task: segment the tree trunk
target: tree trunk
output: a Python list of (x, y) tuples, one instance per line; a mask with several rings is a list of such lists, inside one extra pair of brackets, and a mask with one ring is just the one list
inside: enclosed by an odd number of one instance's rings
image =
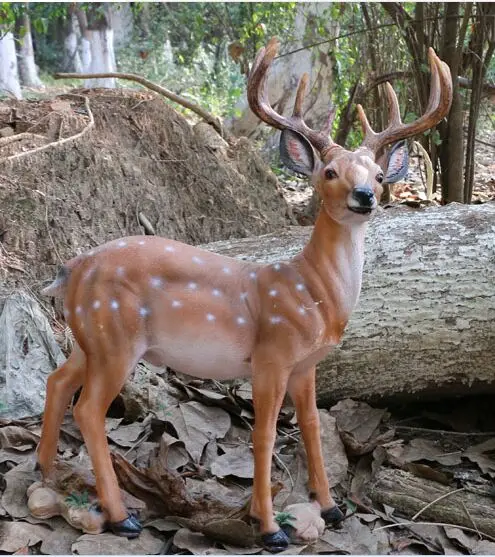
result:
[[(479, 206), (467, 206), (455, 204), (418, 211), (387, 211), (376, 216), (370, 224), (367, 236), (365, 264), (361, 296), (341, 342), (318, 367), (318, 402), (326, 404), (348, 397), (376, 402), (423, 399), (495, 391), (495, 240), (495, 202)], [(218, 242), (207, 246), (210, 250), (243, 258), (268, 262), (286, 259), (297, 253), (308, 239), (312, 228), (304, 227), (258, 238)]]
[[(83, 73), (107, 73), (116, 71), (116, 65), (113, 41), (112, 16), (112, 7), (105, 4), (103, 13), (98, 3), (93, 3), (86, 13), (81, 10), (77, 10), (77, 15), (83, 38), (82, 45), (82, 51)], [(103, 78), (99, 79), (89, 79), (85, 81), (85, 87), (90, 88), (104, 87), (107, 88), (115, 88), (116, 83), (115, 78)]]
[(457, 77), (461, 60), (462, 49), (457, 48), (458, 22), (456, 18), (459, 14), (459, 3), (446, 3), (445, 11), (444, 40), (442, 51), (442, 58), (450, 67), (453, 78), (453, 99), (447, 122), (442, 122), (438, 127), (443, 144), (440, 153), (440, 159), (442, 171), (442, 201), (447, 202), (464, 202), (464, 180), (463, 176), (464, 154), (463, 109), (463, 100), (461, 96)]
[(19, 73), (22, 84), (27, 87), (36, 88), (44, 88), (44, 85), (40, 79), (38, 74), (38, 70), (35, 62), (30, 19), (28, 11), (25, 11), (18, 19), (17, 23), (18, 35), (20, 36), (19, 55)]
[(65, 73), (66, 72), (84, 73), (84, 68), (81, 57), (79, 45), (82, 40), (82, 36), (74, 10), (69, 8), (69, 12), (66, 27), (66, 33), (64, 41), (64, 61), (63, 65)]
[[(369, 496), (375, 503), (388, 505), (396, 509), (400, 513), (410, 517), (423, 510), (417, 521), (429, 521), (441, 523), (454, 524), (471, 528), (475, 525), (480, 532), (495, 537), (495, 520), (493, 516), (493, 501), (491, 497), (466, 490), (462, 492), (453, 493), (452, 487), (442, 485), (437, 482), (415, 476), (410, 473), (401, 470), (384, 468), (379, 471), (369, 487)], [(438, 498), (438, 503), (427, 506)]]
[(22, 94), (19, 80), (17, 60), (15, 46), (14, 37), (11, 32), (5, 32), (0, 26), (0, 91), (12, 95), (18, 99), (22, 99)]
[[(298, 82), (303, 73), (307, 72), (310, 77), (310, 89), (307, 94), (303, 112), (308, 125), (312, 125), (319, 129), (326, 120), (331, 106), (332, 82), (332, 64), (327, 43), (312, 49), (303, 49), (291, 55), (281, 57), (274, 61), (267, 82), (267, 88), (272, 105), (281, 113), (292, 113), (293, 106)], [(314, 21), (315, 17), (323, 18), (325, 12), (331, 4), (325, 2), (319, 3), (299, 3), (294, 26), (294, 35), (291, 39), (290, 46), (291, 51), (300, 48), (309, 43), (315, 38), (315, 28)], [(249, 108), (245, 94), (236, 107), (236, 112), (241, 112), (240, 116), (225, 122), (226, 127), (230, 133), (238, 137), (243, 136), (249, 137), (254, 136), (260, 121)], [(338, 22), (329, 21), (326, 17), (325, 25), (329, 36), (335, 36), (338, 32)], [(288, 50), (284, 44), (284, 38), (281, 38), (281, 53)]]

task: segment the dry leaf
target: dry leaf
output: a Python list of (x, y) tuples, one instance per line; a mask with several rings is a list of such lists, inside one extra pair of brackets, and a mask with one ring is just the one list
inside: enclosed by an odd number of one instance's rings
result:
[(107, 533), (97, 535), (83, 534), (72, 546), (72, 552), (85, 555), (149, 555), (158, 554), (163, 546), (163, 541), (160, 537), (153, 535), (148, 529), (143, 529), (139, 537), (135, 539), (129, 540), (126, 538)]
[(210, 550), (214, 549), (215, 543), (199, 532), (193, 532), (187, 528), (181, 528), (175, 535), (173, 541), (174, 545), (181, 549), (185, 549), (196, 555), (206, 554)]
[(108, 438), (118, 445), (122, 447), (128, 448), (133, 446), (142, 434), (146, 429), (146, 425), (141, 422), (136, 422), (131, 424), (117, 427), (116, 429), (107, 433)]
[(375, 409), (363, 402), (359, 402), (349, 399), (344, 399), (330, 409), (330, 414), (336, 418), (337, 427), (345, 446), (352, 455), (361, 455), (372, 451), (378, 444), (390, 441), (393, 436), (393, 430), (380, 434), (379, 429), (380, 424), (384, 418), (388, 416), (388, 411), (381, 409)]
[(461, 451), (454, 453), (443, 454), (444, 452), (434, 441), (420, 438), (412, 439), (407, 445), (404, 446), (401, 457), (405, 462), (413, 462), (421, 460), (424, 460), (436, 462), (445, 466), (454, 466), (461, 463)]
[[(487, 441), (471, 447), (465, 451), (463, 455), (471, 461), (477, 464), (484, 474), (489, 474), (491, 478), (495, 477), (495, 459), (491, 455), (495, 453), (495, 439), (488, 439)], [(489, 455), (485, 453), (490, 453)]]
[(5, 449), (11, 449), (13, 448), (19, 451), (23, 451), (30, 450), (36, 447), (40, 440), (39, 436), (22, 427), (14, 425), (9, 425), (0, 428), (0, 448)]
[(35, 545), (51, 534), (50, 530), (42, 526), (21, 521), (11, 522), (2, 520), (0, 523), (0, 551), (9, 553), (13, 553), (25, 547)]
[(5, 488), (1, 498), (1, 503), (7, 514), (14, 518), (22, 518), (29, 515), (29, 510), (27, 506), (27, 497), (26, 492), (28, 487), (36, 481), (39, 480), (40, 474), (34, 471), (35, 462), (28, 460), (15, 467), (4, 474)]
[(188, 402), (186, 403), (181, 403), (175, 407), (171, 408), (165, 420), (173, 425), (179, 437), (184, 443), (189, 453), (195, 462), (199, 464), (204, 447), (210, 440), (224, 437), (230, 426), (231, 422), (229, 414), (224, 410), (220, 408), (208, 407), (196, 402)]
[(379, 554), (384, 555), (388, 553), (389, 547), (388, 537), (385, 531), (372, 532), (368, 526), (362, 524), (356, 516), (351, 516), (342, 523), (342, 528), (338, 530), (326, 531), (321, 538), (324, 541), (336, 551), (350, 554), (359, 555), (369, 554), (374, 555)]
[(159, 447), (159, 453), (158, 457), (163, 467), (174, 471), (185, 465), (189, 462), (189, 456), (187, 453), (184, 442), (173, 437), (164, 431), (161, 437)]
[(211, 466), (211, 473), (216, 476), (222, 478), (230, 475), (242, 478), (252, 479), (254, 476), (254, 461), (251, 449), (247, 446), (241, 446), (233, 449), (225, 449), (225, 454), (218, 456)]
[(344, 445), (340, 437), (337, 427), (336, 418), (324, 410), (319, 410), (322, 448), (326, 471), (329, 482), (331, 488), (337, 485), (346, 479), (348, 468), (348, 461)]
[(242, 520), (236, 519), (221, 519), (219, 520), (214, 520), (206, 524), (202, 529), (202, 533), (210, 538), (223, 544), (228, 544), (240, 547), (252, 547), (256, 541), (255, 538), (252, 527)]

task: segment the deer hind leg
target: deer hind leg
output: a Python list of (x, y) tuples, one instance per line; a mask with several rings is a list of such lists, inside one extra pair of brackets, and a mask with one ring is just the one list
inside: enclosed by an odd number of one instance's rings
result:
[(263, 545), (270, 551), (275, 552), (288, 548), (289, 540), (284, 531), (280, 529), (274, 519), (271, 494), (271, 471), (272, 457), (276, 434), (276, 424), (278, 415), (286, 390), (288, 373), (284, 368), (273, 364), (272, 360), (253, 356), (253, 399), (255, 418), (253, 437), (254, 465), (254, 474), (253, 493), (250, 512), (251, 516), (260, 521)]
[(116, 475), (112, 463), (105, 430), (105, 416), (110, 405), (122, 388), (132, 367), (135, 362), (120, 356), (112, 358), (106, 358), (102, 361), (93, 357), (88, 357), (86, 377), (80, 397), (74, 409), (74, 416), (83, 436), (93, 467), (96, 480), (96, 487), (100, 503), (106, 514), (110, 523), (110, 528), (115, 534), (133, 538), (138, 536), (142, 528), (138, 520), (129, 514), (122, 500)]
[(45, 405), (41, 438), (37, 451), (38, 462), (44, 479), (49, 479), (53, 469), (53, 464), (56, 457), (61, 425), (67, 408), (74, 394), (83, 383), (86, 370), (86, 357), (77, 344), (66, 362), (57, 369), (48, 377)]
[(295, 405), (297, 418), (301, 432), (307, 456), (310, 491), (314, 493), (318, 502), (322, 508), (321, 515), (326, 524), (336, 525), (345, 517), (330, 495), (328, 479), (325, 469), (321, 444), (319, 416), (316, 403), (315, 382), (316, 371), (313, 367), (307, 371), (295, 373), (290, 376), (288, 384), (288, 391)]

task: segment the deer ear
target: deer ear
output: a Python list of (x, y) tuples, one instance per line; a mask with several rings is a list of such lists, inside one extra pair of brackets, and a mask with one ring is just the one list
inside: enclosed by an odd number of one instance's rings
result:
[(312, 174), (315, 167), (316, 156), (313, 147), (306, 138), (297, 132), (288, 129), (284, 129), (281, 134), (280, 143), (280, 156), (283, 164), (295, 172), (309, 176)]
[(387, 163), (386, 168), (384, 168), (385, 175), (384, 182), (390, 184), (398, 182), (406, 176), (408, 171), (409, 156), (407, 140), (401, 140), (393, 145), (387, 156)]

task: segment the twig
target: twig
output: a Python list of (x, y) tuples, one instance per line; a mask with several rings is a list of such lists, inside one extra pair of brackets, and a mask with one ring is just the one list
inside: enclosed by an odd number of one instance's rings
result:
[(291, 485), (292, 488), (294, 488), (294, 482), (289, 470), (287, 467), (276, 453), (274, 453), (273, 456), (275, 459), (284, 470), (287, 474), (289, 478)]
[(216, 131), (224, 138), (228, 140), (229, 138), (221, 123), (220, 119), (214, 116), (199, 106), (192, 102), (155, 83), (150, 81), (139, 75), (128, 73), (110, 72), (108, 73), (97, 73), (91, 74), (87, 73), (83, 74), (75, 73), (57, 73), (53, 74), (54, 79), (88, 79), (111, 78), (123, 79), (136, 82), (145, 87), (181, 105), (195, 113), (203, 119), (209, 124), (213, 126)]
[(151, 223), (148, 219), (143, 213), (144, 212), (139, 212), (138, 216), (138, 220), (139, 224), (143, 227), (147, 235), (156, 235), (154, 228)]
[(481, 539), (482, 536), (474, 520), (466, 506), (462, 500), (461, 503), (465, 512), (467, 516), (478, 533), (478, 535)]
[(480, 532), (472, 528), (460, 525), (448, 523), (428, 522), (400, 522), (398, 523), (390, 524), (373, 529), (373, 532), (402, 526), (404, 527), (408, 527), (416, 525), (437, 526), (458, 528), (462, 530), (480, 534), (482, 536), (490, 540), (495, 542), (495, 538), (483, 532)]
[(447, 435), (469, 437), (469, 436), (484, 437), (488, 437), (495, 436), (495, 432), (459, 432), (453, 431), (432, 429), (426, 428), (407, 426), (402, 426), (398, 425), (395, 426), (396, 430), (404, 430), (414, 432), (421, 432), (426, 433)]
[(40, 139), (47, 140), (46, 136), (27, 132), (16, 134), (11, 136), (0, 138), (0, 147), (3, 147), (11, 143), (25, 139)]
[(464, 491), (464, 488), (459, 488), (459, 489), (449, 492), (440, 496), (426, 505), (414, 515), (410, 520), (415, 521), (424, 511), (432, 506), (436, 503), (454, 494), (459, 492)]
[(81, 137), (91, 129), (94, 125), (94, 118), (91, 110), (89, 105), (89, 101), (87, 97), (79, 95), (73, 94), (65, 94), (83, 99), (84, 99), (85, 105), (90, 121), (82, 131), (72, 136), (56, 141), (47, 144), (29, 151), (24, 152), (0, 159), (0, 163), (16, 159), (42, 151), (52, 147), (60, 146), (70, 141), (76, 140)]

